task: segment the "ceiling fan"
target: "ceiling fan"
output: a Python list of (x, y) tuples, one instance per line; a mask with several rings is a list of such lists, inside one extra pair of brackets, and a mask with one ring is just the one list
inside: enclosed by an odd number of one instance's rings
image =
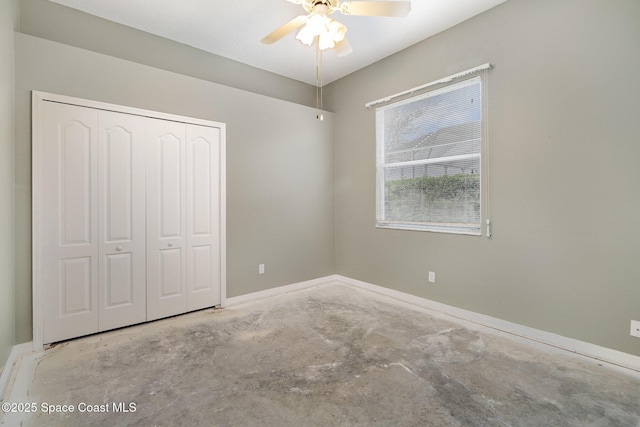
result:
[(411, 10), (411, 1), (350, 1), (330, 0), (285, 0), (292, 3), (301, 5), (308, 14), (298, 16), (294, 18), (263, 38), (261, 42), (267, 44), (274, 43), (290, 33), (300, 28), (296, 38), (309, 47), (317, 40), (319, 50), (334, 49), (339, 57), (351, 53), (352, 49), (345, 36), (347, 29), (345, 25), (329, 17), (333, 12), (340, 11), (343, 15), (372, 16), (405, 17)]

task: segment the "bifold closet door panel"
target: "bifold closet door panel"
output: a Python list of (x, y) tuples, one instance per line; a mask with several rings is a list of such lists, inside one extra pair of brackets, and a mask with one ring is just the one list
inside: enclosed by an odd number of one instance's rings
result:
[(98, 221), (98, 155), (97, 132), (98, 110), (50, 102), (45, 102), (42, 109), (41, 129), (44, 139), (41, 149), (41, 170), (42, 190), (39, 196), (41, 204), (37, 217), (37, 238), (35, 250), (38, 254), (43, 302), (43, 338), (45, 343), (58, 341), (98, 331)]
[(107, 330), (146, 321), (145, 185), (146, 121), (144, 117), (100, 110), (98, 119), (99, 171), (99, 289), (99, 331)]
[(187, 312), (221, 304), (220, 227), (220, 167), (221, 133), (219, 128), (194, 125), (186, 125), (187, 137), (187, 278)]
[(185, 124), (176, 122), (153, 119), (147, 119), (147, 300), (147, 321), (186, 312), (186, 181), (186, 159)]
[(40, 92), (33, 92), (33, 245), (34, 343), (51, 343), (222, 304), (224, 292), (224, 199), (224, 124), (169, 115)]

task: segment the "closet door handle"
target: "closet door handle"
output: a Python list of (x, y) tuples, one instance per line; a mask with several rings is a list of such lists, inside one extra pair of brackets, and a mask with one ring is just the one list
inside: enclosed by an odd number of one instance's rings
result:
[(169, 242), (168, 245), (168, 247), (173, 247), (173, 243), (171, 242)]
[(121, 250), (122, 252), (123, 247), (120, 245), (119, 244), (116, 248), (116, 251), (120, 252)]

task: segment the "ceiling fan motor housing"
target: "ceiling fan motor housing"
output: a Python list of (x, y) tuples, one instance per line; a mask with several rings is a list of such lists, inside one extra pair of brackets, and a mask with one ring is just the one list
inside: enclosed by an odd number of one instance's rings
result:
[(339, 0), (305, 0), (303, 7), (308, 13), (312, 13), (314, 11), (315, 7), (320, 5), (325, 6), (332, 12), (338, 9), (339, 4)]

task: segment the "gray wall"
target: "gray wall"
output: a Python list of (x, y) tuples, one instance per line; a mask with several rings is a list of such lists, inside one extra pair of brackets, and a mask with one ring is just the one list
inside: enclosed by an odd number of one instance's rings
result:
[(17, 4), (15, 0), (0, 0), (0, 151), (0, 237), (0, 302), (0, 371), (15, 341), (14, 300), (15, 289), (14, 272), (14, 231), (13, 212), (14, 208), (13, 171), (13, 141), (14, 103), (14, 53), (13, 32), (16, 22)]
[[(17, 343), (31, 339), (31, 259), (30, 254), (31, 224), (30, 218), (31, 158), (31, 90), (38, 90), (164, 112), (223, 122), (227, 124), (227, 293), (230, 297), (329, 275), (335, 271), (334, 258), (333, 116), (328, 112), (323, 122), (316, 120), (315, 109), (168, 71), (24, 34), (15, 33), (16, 65), (16, 209)], [(258, 275), (259, 263), (266, 263), (266, 274)]]
[[(336, 113), (336, 273), (485, 314), (640, 356), (640, 340), (629, 336), (630, 319), (640, 320), (640, 109), (640, 80), (636, 77), (640, 64), (640, 3), (636, 0), (512, 0), (332, 84), (326, 90), (328, 108)], [(496, 65), (492, 72), (493, 154), (491, 158), (493, 179), (492, 200), (493, 238), (375, 229), (375, 111), (364, 109), (364, 103), (488, 62)], [(427, 284), (427, 271), (436, 271), (437, 284)]]
[(20, 0), (20, 32), (120, 58), (237, 88), (309, 106), (316, 106), (315, 87), (265, 71), (219, 56), (100, 18), (45, 0)]

